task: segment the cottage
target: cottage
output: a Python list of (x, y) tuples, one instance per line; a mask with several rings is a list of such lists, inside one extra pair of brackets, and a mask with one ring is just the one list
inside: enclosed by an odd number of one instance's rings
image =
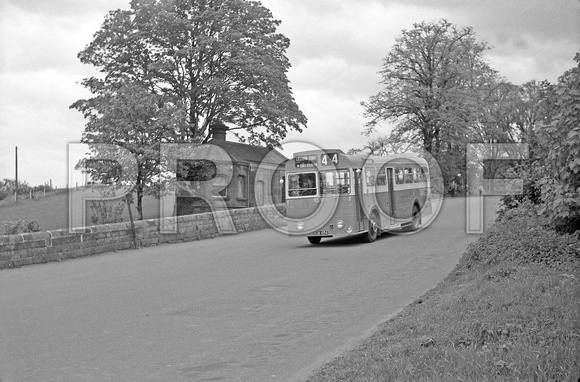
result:
[(275, 149), (228, 141), (226, 138), (228, 127), (221, 123), (210, 126), (211, 139), (204, 145), (214, 145), (226, 152), (229, 159), (227, 174), (220, 173), (219, 168), (221, 164), (211, 160), (202, 159), (181, 161), (181, 168), (177, 168), (177, 176), (178, 180), (210, 183), (212, 190), (212, 197), (220, 203), (214, 203), (210, 206), (206, 197), (200, 197), (191, 192), (177, 192), (177, 215), (182, 215), (206, 212), (218, 208), (226, 208), (230, 209), (252, 207), (268, 204), (278, 204), (284, 201), (283, 183), (284, 167), (287, 158)]

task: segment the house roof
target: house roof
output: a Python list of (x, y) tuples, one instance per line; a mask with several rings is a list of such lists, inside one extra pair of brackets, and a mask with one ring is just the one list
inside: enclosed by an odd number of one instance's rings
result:
[(235, 142), (232, 142), (218, 139), (210, 139), (207, 143), (219, 146), (227, 152), (234, 161), (241, 162), (251, 162), (258, 163), (262, 162), (274, 164), (279, 164), (284, 163), (288, 159), (276, 149), (266, 147), (256, 146)]

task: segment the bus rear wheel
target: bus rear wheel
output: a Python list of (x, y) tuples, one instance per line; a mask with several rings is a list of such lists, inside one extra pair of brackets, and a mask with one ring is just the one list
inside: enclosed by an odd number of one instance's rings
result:
[(312, 244), (319, 244), (321, 241), (321, 237), (319, 236), (308, 236), (308, 241)]
[(410, 227), (412, 231), (416, 231), (418, 230), (422, 222), (420, 209), (416, 204), (413, 207), (412, 218), (411, 223), (411, 227)]
[(379, 221), (375, 211), (371, 216), (368, 223), (369, 225), (367, 232), (364, 235), (364, 240), (369, 243), (373, 242), (377, 239), (379, 231)]

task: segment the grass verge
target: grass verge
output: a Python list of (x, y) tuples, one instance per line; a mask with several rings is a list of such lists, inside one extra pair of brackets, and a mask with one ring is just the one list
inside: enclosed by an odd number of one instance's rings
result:
[[(15, 222), (23, 219), (27, 223), (31, 221), (37, 221), (41, 231), (64, 229), (69, 228), (68, 223), (69, 205), (68, 194), (65, 189), (64, 192), (55, 193), (35, 200), (28, 199), (19, 201), (19, 203), (6, 203), (0, 204), (0, 235), (5, 235), (3, 222)], [(144, 219), (154, 219), (159, 217), (159, 200), (149, 196), (144, 196), (143, 203)], [(122, 216), (124, 221), (129, 221), (128, 210), (125, 208)], [(134, 218), (137, 219), (136, 203), (132, 207)], [(119, 203), (120, 199), (112, 203), (114, 204)]]
[(397, 316), (381, 325), (373, 335), (357, 347), (321, 368), (307, 381), (388, 381), (392, 380), (471, 381), (497, 380), (502, 381), (580, 381), (580, 244), (577, 237), (570, 235), (560, 235), (548, 228), (529, 208), (525, 207), (510, 211), (469, 248), (454, 271), (436, 287), (407, 307)]

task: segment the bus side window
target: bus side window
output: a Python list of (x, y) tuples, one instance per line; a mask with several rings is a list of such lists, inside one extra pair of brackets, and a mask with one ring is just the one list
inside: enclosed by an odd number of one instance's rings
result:
[(420, 182), (420, 168), (418, 167), (413, 167), (413, 182), (416, 183)]
[(338, 175), (339, 193), (339, 194), (343, 195), (344, 194), (350, 194), (350, 171), (348, 170), (338, 170), (337, 175)]
[(395, 178), (396, 184), (404, 184), (404, 176), (403, 169), (401, 168), (397, 168), (396, 171), (396, 180)]
[(320, 194), (322, 195), (335, 193), (336, 187), (335, 176), (334, 172), (330, 171), (319, 172), (320, 182)]
[(405, 171), (405, 179), (404, 183), (413, 183), (413, 169), (411, 168), (405, 168), (404, 173)]
[(376, 185), (375, 184), (375, 169), (373, 168), (366, 168), (365, 171), (366, 185), (367, 187)]
[(386, 170), (383, 166), (383, 168), (381, 168), (377, 176), (376, 186), (385, 186), (387, 185), (386, 176)]

